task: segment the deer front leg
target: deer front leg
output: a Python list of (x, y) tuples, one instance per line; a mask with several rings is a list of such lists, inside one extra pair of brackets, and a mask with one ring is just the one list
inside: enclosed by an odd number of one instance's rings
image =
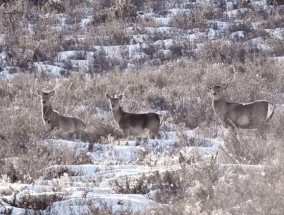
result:
[(128, 138), (129, 137), (130, 129), (131, 128), (124, 128), (123, 131), (124, 138)]
[(231, 119), (227, 119), (228, 123), (230, 124), (233, 129), (238, 129), (238, 125), (237, 127), (236, 123), (234, 123)]

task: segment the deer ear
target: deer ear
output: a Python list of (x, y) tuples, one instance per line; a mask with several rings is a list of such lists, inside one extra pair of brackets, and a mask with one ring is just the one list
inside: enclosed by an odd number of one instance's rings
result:
[(54, 96), (55, 92), (56, 91), (51, 91), (50, 94), (50, 96)]
[(106, 94), (106, 97), (109, 101), (111, 98), (112, 97), (108, 94)]
[(123, 97), (123, 95), (120, 95), (118, 98), (120, 101)]
[(38, 89), (37, 90), (38, 95), (42, 95), (42, 90)]

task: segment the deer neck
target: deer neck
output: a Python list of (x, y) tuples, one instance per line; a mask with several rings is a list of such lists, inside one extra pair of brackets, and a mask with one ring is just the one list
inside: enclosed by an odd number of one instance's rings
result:
[(116, 110), (113, 109), (112, 111), (114, 119), (118, 122), (119, 122), (122, 117), (125, 113), (121, 107), (120, 105), (119, 108)]
[(52, 113), (54, 112), (51, 104), (47, 106), (43, 106), (43, 117), (44, 121), (47, 121)]
[(225, 98), (221, 98), (217, 100), (215, 99), (214, 98), (212, 104), (215, 114), (217, 114), (219, 118), (222, 118), (223, 114), (226, 109), (227, 103), (225, 100)]

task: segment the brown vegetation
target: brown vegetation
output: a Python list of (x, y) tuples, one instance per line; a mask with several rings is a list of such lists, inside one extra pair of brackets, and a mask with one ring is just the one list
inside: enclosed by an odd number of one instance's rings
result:
[[(167, 58), (163, 52), (166, 49), (162, 40), (187, 36), (189, 31), (198, 30), (203, 34), (209, 25), (204, 20), (213, 20), (223, 16), (224, 9), (213, 11), (211, 4), (204, 9), (196, 7), (190, 13), (180, 12), (171, 17), (169, 24), (173, 28), (168, 32), (161, 33), (156, 28), (160, 26), (156, 20), (137, 16), (137, 12), (148, 7), (162, 16), (166, 16), (171, 13), (165, 10), (165, 5), (158, 5), (153, 1), (105, 1), (93, 0), (89, 2), (70, 0), (63, 3), (36, 4), (32, 1), (17, 1), (0, 8), (0, 33), (3, 40), (0, 45), (5, 61), (0, 67), (10, 67), (10, 73), (22, 71), (10, 79), (0, 76), (0, 172), (7, 175), (12, 182), (32, 183), (41, 177), (48, 179), (61, 176), (67, 170), (61, 169), (56, 172), (44, 172), (50, 165), (86, 164), (92, 161), (86, 154), (78, 154), (75, 149), (57, 149), (43, 142), (49, 137), (71, 139), (58, 131), (47, 136), (41, 117), (41, 108), (36, 89), (56, 90), (61, 93), (54, 96), (54, 105), (60, 113), (76, 116), (86, 122), (87, 128), (81, 136), (82, 141), (90, 143), (90, 151), (93, 143), (107, 144), (109, 139), (118, 139), (122, 136), (111, 115), (105, 93), (123, 93), (127, 100), (122, 105), (129, 112), (163, 112), (165, 124), (160, 127), (162, 131), (170, 130), (169, 123), (179, 129), (179, 145), (187, 144), (182, 132), (185, 130), (198, 128), (200, 133), (209, 131), (211, 136), (223, 138), (224, 142), (218, 156), (203, 160), (193, 157), (182, 164), (182, 170), (143, 176), (132, 183), (130, 178), (112, 183), (114, 190), (119, 193), (148, 194), (154, 190), (157, 194), (153, 200), (170, 205), (165, 211), (153, 209), (148, 214), (283, 214), (283, 197), (284, 170), (281, 162), (284, 155), (283, 144), (283, 109), (277, 108), (269, 126), (263, 136), (257, 137), (240, 130), (221, 135), (217, 130), (221, 125), (214, 114), (211, 104), (212, 99), (207, 88), (207, 82), (218, 83), (231, 74), (231, 65), (235, 66), (238, 78), (227, 87), (226, 100), (234, 102), (247, 102), (259, 99), (267, 99), (277, 105), (284, 103), (283, 90), (284, 77), (282, 67), (267, 56), (283, 56), (284, 50), (283, 40), (271, 36), (267, 28), (283, 27), (283, 9), (273, 7), (270, 12), (277, 16), (270, 16), (268, 12), (252, 8), (240, 16), (246, 21), (240, 24), (232, 24), (226, 33), (209, 42), (205, 36), (192, 41), (176, 41), (167, 48), (173, 54)], [(59, 51), (78, 51), (72, 60), (86, 60), (86, 51), (94, 51), (87, 75), (71, 65), (71, 60), (56, 62)], [(32, 62), (42, 62), (52, 65), (60, 65), (63, 76), (58, 79), (44, 69), (40, 72), (33, 66)], [(132, 60), (131, 71), (124, 71), (130, 61), (130, 53), (126, 46), (131, 43), (139, 45), (140, 52), (144, 54), (144, 58)], [(87, 16), (79, 9), (84, 3), (88, 7), (96, 8), (91, 21), (82, 29), (79, 22)], [(120, 45), (123, 59), (109, 57), (103, 47)], [(250, 40), (260, 36), (271, 49), (266, 53)], [(244, 30), (245, 38), (228, 43), (228, 34)], [(41, 201), (34, 205), (29, 201), (24, 207), (46, 208), (48, 205)], [(133, 35), (141, 35), (147, 39), (146, 43), (133, 39)], [(50, 203), (61, 198), (45, 196), (42, 200)], [(234, 8), (241, 8), (250, 4), (238, 0)], [(249, 24), (253, 21), (261, 21), (257, 30)], [(132, 36), (124, 30), (132, 26)], [(30, 34), (29, 24), (34, 25), (34, 31)], [(153, 33), (143, 27), (154, 27)], [(92, 209), (96, 212), (101, 212), (96, 208)], [(219, 28), (216, 24), (213, 29)]]

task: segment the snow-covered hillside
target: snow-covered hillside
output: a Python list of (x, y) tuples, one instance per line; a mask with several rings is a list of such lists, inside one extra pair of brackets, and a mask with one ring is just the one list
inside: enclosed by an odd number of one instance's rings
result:
[[(0, 192), (2, 196), (0, 211), (2, 213), (18, 214), (35, 213), (31, 208), (36, 208), (37, 202), (42, 202), (40, 206), (44, 207), (46, 201), (47, 208), (40, 210), (41, 214), (91, 214), (93, 209), (97, 207), (106, 207), (114, 213), (125, 211), (144, 213), (151, 207), (167, 207), (167, 204), (162, 204), (155, 201), (155, 195), (159, 190), (151, 189), (152, 184), (143, 184), (152, 190), (144, 194), (125, 194), (118, 192), (119, 188), (116, 183), (123, 185), (126, 181), (130, 186), (137, 186), (140, 180), (146, 180), (145, 175), (153, 175), (180, 170), (187, 161), (182, 161), (182, 158), (188, 158), (194, 155), (210, 160), (216, 153), (222, 141), (217, 139), (197, 139), (199, 138), (194, 131), (187, 132), (188, 146), (180, 146), (180, 141), (174, 132), (165, 133), (167, 139), (155, 140), (139, 140), (135, 141), (131, 140), (116, 141), (108, 144), (102, 144), (98, 143), (93, 145), (89, 152), (89, 144), (78, 141), (69, 141), (57, 139), (47, 139), (43, 144), (51, 145), (57, 148), (73, 148), (79, 153), (84, 153), (91, 158), (93, 164), (71, 165), (55, 165), (45, 170), (45, 177), (35, 180), (32, 184), (14, 183), (9, 182), (9, 178), (2, 175), (0, 186)], [(196, 142), (200, 142), (200, 146), (190, 146)], [(21, 209), (22, 207), (31, 209)], [(57, 175), (58, 177), (52, 178)]]
[[(211, 43), (220, 40), (227, 44), (233, 43), (240, 49), (244, 49), (242, 55), (252, 52), (259, 52), (272, 57), (282, 56), (283, 52), (279, 49), (284, 46), (278, 44), (283, 38), (284, 28), (282, 24), (283, 6), (274, 5), (268, 5), (266, 0), (256, 1), (239, 0), (217, 1), (196, 0), (198, 1), (163, 1), (165, 10), (159, 13), (155, 13), (144, 4), (144, 11), (136, 10), (137, 16), (134, 21), (114, 20), (106, 27), (94, 18), (100, 14), (91, 1), (80, 4), (80, 16), (75, 21), (72, 12), (39, 14), (37, 18), (38, 22), (32, 20), (27, 27), (28, 32), (23, 28), (18, 29), (19, 34), (23, 30), (23, 44), (21, 41), (14, 43), (14, 38), (9, 38), (7, 31), (3, 31), (0, 40), (1, 48), (0, 75), (10, 77), (20, 71), (46, 72), (59, 76), (68, 74), (72, 71), (81, 71), (89, 73), (100, 73), (108, 71), (114, 68), (131, 70), (143, 67), (159, 66), (182, 57), (193, 58), (199, 58), (203, 52), (209, 52)], [(229, 54), (226, 59), (221, 55), (223, 63), (230, 62), (231, 54), (222, 52), (220, 54)], [(122, 1), (116, 5), (131, 4), (126, 1)], [(43, 40), (37, 40), (40, 36)], [(49, 37), (51, 31), (53, 35)]]
[[(32, 1), (24, 1), (22, 6), (3, 4), (0, 9), (0, 145), (0, 201), (0, 214), (22, 215), (27, 214), (64, 214), (68, 215), (95, 214), (227, 214), (283, 214), (283, 189), (284, 177), (282, 163), (283, 157), (283, 120), (284, 112), (283, 79), (284, 46), (282, 41), (284, 34), (284, 7), (280, 1), (252, 0), (225, 0), (219, 1), (201, 0), (135, 1), (122, 0), (117, 2), (92, 0), (84, 1), (60, 1), (50, 0), (41, 8), (32, 7)], [(236, 68), (237, 79), (228, 88), (229, 100), (235, 102), (246, 102), (258, 99), (271, 100), (275, 106), (275, 113), (266, 134), (251, 130), (229, 130), (222, 127), (212, 108), (212, 98), (208, 91), (209, 82), (228, 79)], [(130, 111), (150, 110), (163, 115), (164, 121), (161, 127), (161, 139), (135, 138), (124, 139), (113, 119), (104, 93), (117, 93), (126, 94), (122, 107)], [(65, 115), (78, 117), (86, 123), (87, 127), (82, 139), (62, 138), (61, 132), (48, 134), (44, 129), (41, 117), (41, 105), (36, 92), (38, 88), (57, 90), (53, 100), (54, 108)], [(26, 10), (13, 13), (7, 9), (20, 7)], [(138, 3), (135, 8), (131, 2)]]

